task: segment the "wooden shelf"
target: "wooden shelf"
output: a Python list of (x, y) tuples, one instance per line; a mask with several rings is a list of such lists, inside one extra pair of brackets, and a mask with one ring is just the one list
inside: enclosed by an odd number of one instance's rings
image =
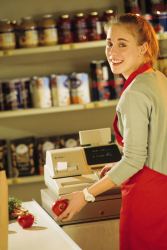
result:
[(42, 115), (46, 114), (57, 113), (66, 112), (83, 110), (90, 109), (95, 109), (116, 106), (118, 102), (117, 98), (116, 100), (112, 100), (102, 101), (93, 102), (86, 104), (77, 104), (71, 105), (64, 107), (55, 107), (39, 109), (34, 108), (30, 109), (20, 110), (4, 111), (0, 111), (0, 119), (8, 118), (21, 117), (25, 116)]
[(43, 53), (47, 53), (51, 52), (52, 53), (60, 51), (77, 50), (79, 50), (91, 48), (104, 47), (106, 43), (106, 41), (105, 40), (101, 40), (99, 41), (94, 41), (79, 43), (64, 44), (60, 45), (50, 46), (37, 47), (33, 48), (21, 48), (12, 50), (8, 50), (0, 51), (0, 57), (9, 56), (19, 56)]
[(44, 182), (44, 176), (40, 175), (36, 175), (38, 176), (29, 176), (25, 177), (11, 178), (8, 179), (8, 185), (15, 185), (24, 184), (33, 183), (40, 182)]

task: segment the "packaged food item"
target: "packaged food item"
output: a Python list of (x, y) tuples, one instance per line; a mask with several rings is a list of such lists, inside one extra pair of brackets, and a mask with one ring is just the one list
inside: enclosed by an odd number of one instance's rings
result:
[(46, 151), (49, 150), (60, 148), (60, 140), (58, 136), (47, 136), (49, 137), (44, 137), (36, 138), (36, 147), (37, 151), (36, 153), (37, 159), (37, 163), (39, 171), (39, 174), (42, 175), (44, 174), (44, 168), (46, 157)]
[(7, 145), (7, 141), (3, 139), (0, 139), (0, 171), (3, 170), (5, 170), (7, 178), (8, 177), (9, 177), (8, 161), (8, 160), (7, 153), (8, 155), (7, 148), (8, 150)]
[(125, 12), (129, 13), (140, 14), (141, 12), (141, 4), (139, 0), (126, 0), (124, 1), (125, 5)]
[(62, 148), (69, 148), (76, 147), (80, 145), (79, 140), (79, 135), (75, 133), (71, 134), (69, 134), (61, 135), (59, 137), (59, 147)]
[(58, 102), (58, 106), (66, 106), (71, 104), (70, 97), (70, 83), (69, 79), (67, 75), (56, 75), (57, 89)]
[(57, 82), (57, 78), (55, 74), (51, 74), (53, 75), (50, 75), (50, 84), (51, 92), (52, 102), (52, 106), (57, 106), (59, 105), (58, 100), (58, 93)]
[(38, 36), (37, 27), (35, 22), (32, 17), (28, 16), (29, 17), (24, 17), (18, 25), (19, 33), (18, 44), (19, 42), (19, 47), (24, 48), (29, 48), (38, 46), (39, 40), (38, 41)]
[(70, 16), (67, 14), (63, 14), (65, 15), (61, 15), (58, 20), (58, 36), (59, 44), (65, 44), (72, 43), (73, 41), (72, 26), (72, 22)]
[(51, 94), (50, 83), (49, 77), (40, 77), (35, 76), (31, 79), (31, 83), (30, 85), (32, 100), (34, 109), (35, 108), (47, 108), (52, 106)]
[(48, 15), (44, 15), (40, 21), (38, 23), (39, 40), (39, 44), (43, 46), (52, 45), (53, 45), (57, 44), (58, 40), (58, 36), (57, 32), (56, 21), (52, 14), (46, 14)]
[(5, 110), (4, 101), (4, 96), (2, 86), (2, 82), (0, 82), (0, 111), (1, 111)]
[(115, 85), (114, 76), (111, 71), (107, 62), (107, 61), (102, 60), (96, 61), (95, 60), (90, 63), (91, 85), (92, 89), (92, 97), (93, 101), (104, 100), (115, 99), (116, 97)]
[(88, 34), (87, 27), (86, 18), (84, 14), (85, 13), (78, 13), (74, 16), (73, 23), (73, 30), (74, 38), (74, 42), (83, 42), (88, 41)]
[(14, 139), (10, 141), (10, 151), (11, 163), (12, 175), (13, 177), (28, 176), (34, 175), (38, 173), (38, 170), (35, 164), (35, 149), (34, 138), (32, 137), (28, 137), (24, 138)]
[(86, 73), (72, 73), (69, 77), (70, 85), (71, 103), (74, 104), (85, 104), (90, 102), (90, 90), (88, 74)]
[(16, 45), (16, 40), (13, 26), (10, 20), (6, 19), (1, 19), (0, 22), (0, 49), (3, 50), (11, 49), (15, 49)]
[(155, 13), (153, 13), (153, 21), (152, 19), (153, 26), (157, 34), (158, 33), (162, 33), (167, 32), (167, 12), (162, 12), (158, 11)]
[(0, 84), (2, 84), (2, 88), (4, 103), (5, 110), (14, 110), (18, 109), (23, 108), (22, 90), (21, 82), (20, 79), (14, 79), (12, 80), (5, 80)]
[(95, 12), (91, 12), (88, 16), (87, 20), (88, 34), (88, 40), (92, 41), (101, 40), (102, 38), (102, 28), (98, 12), (94, 11)]
[(107, 28), (107, 24), (114, 19), (115, 15), (115, 13), (113, 9), (109, 9), (104, 11), (102, 16), (101, 17), (101, 21), (102, 33), (101, 37), (102, 35), (102, 39), (106, 39)]
[(23, 108), (32, 108), (32, 100), (30, 86), (31, 81), (30, 78), (22, 78), (20, 79), (21, 87), (21, 92), (22, 102)]

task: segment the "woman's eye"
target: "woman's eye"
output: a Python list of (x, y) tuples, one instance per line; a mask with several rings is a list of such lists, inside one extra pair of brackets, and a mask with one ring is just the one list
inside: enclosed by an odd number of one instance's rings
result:
[(119, 47), (126, 47), (126, 44), (122, 43), (121, 44), (120, 42)]
[(112, 43), (107, 43), (106, 46), (107, 48), (111, 48), (112, 47)]

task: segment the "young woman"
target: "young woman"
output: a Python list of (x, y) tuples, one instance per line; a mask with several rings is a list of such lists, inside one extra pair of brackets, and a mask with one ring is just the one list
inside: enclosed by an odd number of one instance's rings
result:
[(65, 211), (59, 217), (60, 220), (69, 220), (86, 205), (88, 200), (93, 201), (95, 197), (103, 192), (108, 190), (117, 185), (121, 186), (122, 194), (122, 206), (120, 216), (120, 250), (167, 250), (167, 201), (166, 197), (167, 187), (167, 78), (160, 72), (153, 67), (158, 55), (158, 43), (153, 29), (150, 24), (140, 16), (133, 14), (126, 14), (119, 17), (115, 22), (110, 25), (107, 35), (106, 56), (111, 68), (112, 72), (116, 74), (122, 74), (126, 80), (123, 91), (116, 109), (116, 114), (114, 122), (114, 129), (118, 143), (123, 147), (123, 155), (121, 160), (113, 165), (103, 178), (91, 186), (86, 190), (73, 193), (65, 196), (69, 201), (69, 205)]

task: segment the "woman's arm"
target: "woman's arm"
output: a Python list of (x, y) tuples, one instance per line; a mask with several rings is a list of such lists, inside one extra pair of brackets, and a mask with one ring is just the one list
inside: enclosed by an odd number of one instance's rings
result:
[[(75, 192), (62, 196), (61, 199), (68, 199), (69, 201), (68, 207), (66, 209), (58, 218), (58, 219), (63, 221), (67, 221), (71, 220), (73, 216), (81, 210), (87, 203), (84, 198), (84, 195), (82, 191), (78, 191), (76, 192)], [(96, 197), (98, 195), (116, 186), (107, 176), (104, 176), (104, 177), (89, 187), (88, 190), (92, 195)]]

